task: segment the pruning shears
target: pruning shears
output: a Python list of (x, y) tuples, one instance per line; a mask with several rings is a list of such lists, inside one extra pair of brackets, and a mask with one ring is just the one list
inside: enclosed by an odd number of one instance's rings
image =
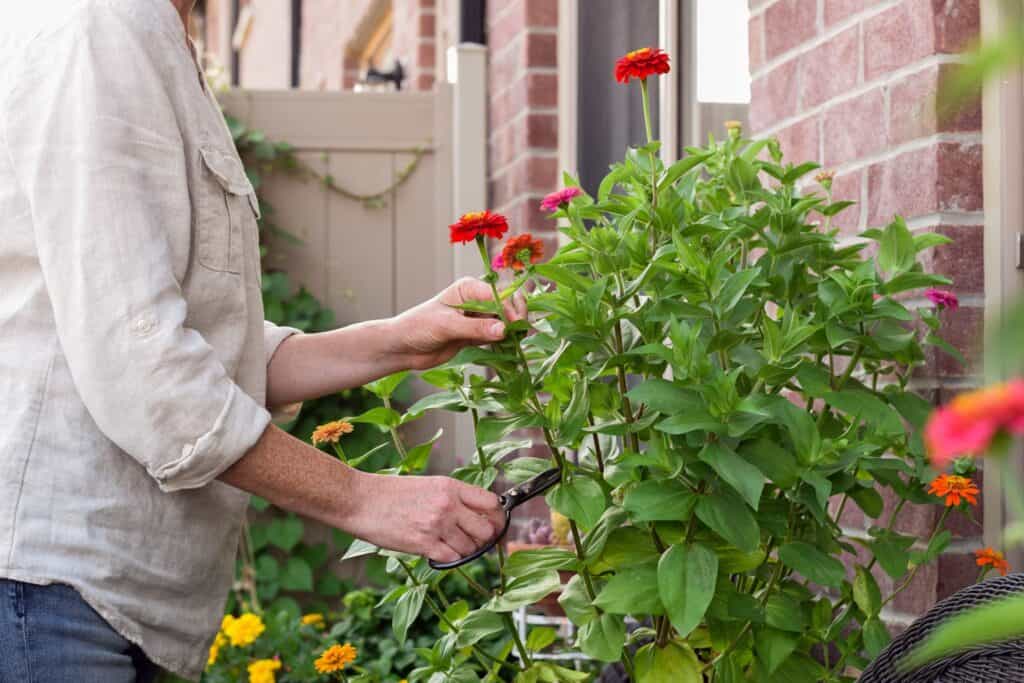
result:
[(505, 514), (505, 521), (503, 529), (492, 540), (469, 555), (450, 562), (442, 563), (429, 560), (429, 566), (435, 570), (444, 570), (456, 568), (473, 561), (479, 558), (493, 548), (505, 535), (510, 527), (512, 511), (527, 501), (545, 492), (553, 486), (561, 481), (561, 470), (557, 468), (552, 468), (541, 473), (524, 482), (509, 489), (499, 496), (499, 502)]

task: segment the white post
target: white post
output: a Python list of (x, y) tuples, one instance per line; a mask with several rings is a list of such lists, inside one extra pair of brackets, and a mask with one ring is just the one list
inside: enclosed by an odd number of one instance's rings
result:
[[(453, 222), (464, 213), (483, 210), (487, 208), (487, 49), (482, 45), (468, 43), (451, 46), (447, 52), (447, 80), (451, 84), (452, 102), (451, 140), (452, 144), (452, 177), (451, 216), (446, 220)], [(453, 443), (456, 455), (466, 460), (475, 450), (475, 435), (470, 413), (453, 414)], [(465, 248), (450, 248), (453, 277), (480, 276), (482, 269), (477, 250), (469, 245)]]
[(664, 164), (669, 165), (678, 160), (679, 140), (679, 98), (680, 66), (681, 60), (677, 50), (681, 44), (679, 37), (679, 0), (659, 0), (659, 46), (668, 53), (675, 62), (670, 73), (659, 78), (659, 126), (658, 137), (661, 142), (660, 155)]

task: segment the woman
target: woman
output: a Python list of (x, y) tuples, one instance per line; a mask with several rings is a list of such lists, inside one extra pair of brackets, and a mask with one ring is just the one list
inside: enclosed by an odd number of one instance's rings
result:
[(35, 0), (31, 3), (5, 3), (0, 15), (0, 408), (0, 682), (109, 683), (149, 680), (157, 664), (191, 679), (199, 677), (229, 589), (241, 520), (251, 493), (379, 545), (448, 562), (491, 538), (502, 522), (496, 495), (448, 478), (386, 477), (357, 472), (270, 425), (271, 409), (361, 384), (402, 369), (431, 367), (467, 345), (494, 342), (505, 335), (500, 321), (464, 317), (448, 305), (489, 296), (485, 284), (467, 279), (394, 319), (369, 322), (324, 334), (304, 335), (262, 321), (255, 197), (184, 33), (193, 0)]

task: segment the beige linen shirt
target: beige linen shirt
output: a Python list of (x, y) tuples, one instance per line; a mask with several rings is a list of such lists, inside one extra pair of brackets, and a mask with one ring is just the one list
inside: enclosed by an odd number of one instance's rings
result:
[(271, 419), (265, 404), (266, 367), (277, 346), (294, 331), (263, 323), (255, 197), (222, 118), (190, 54), (179, 15), (168, 0), (35, 0), (3, 3), (0, 9), (0, 577), (36, 583), (72, 584), (111, 625), (161, 666), (192, 679), (200, 674), (230, 586), (239, 530), (249, 496), (215, 479), (254, 445)]

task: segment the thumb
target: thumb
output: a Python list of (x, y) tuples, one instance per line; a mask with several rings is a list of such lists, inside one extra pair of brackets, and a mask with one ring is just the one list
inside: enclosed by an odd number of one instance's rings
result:
[(498, 341), (505, 337), (505, 326), (502, 321), (491, 318), (472, 318), (459, 314), (452, 330), (457, 338), (476, 343), (484, 343)]

